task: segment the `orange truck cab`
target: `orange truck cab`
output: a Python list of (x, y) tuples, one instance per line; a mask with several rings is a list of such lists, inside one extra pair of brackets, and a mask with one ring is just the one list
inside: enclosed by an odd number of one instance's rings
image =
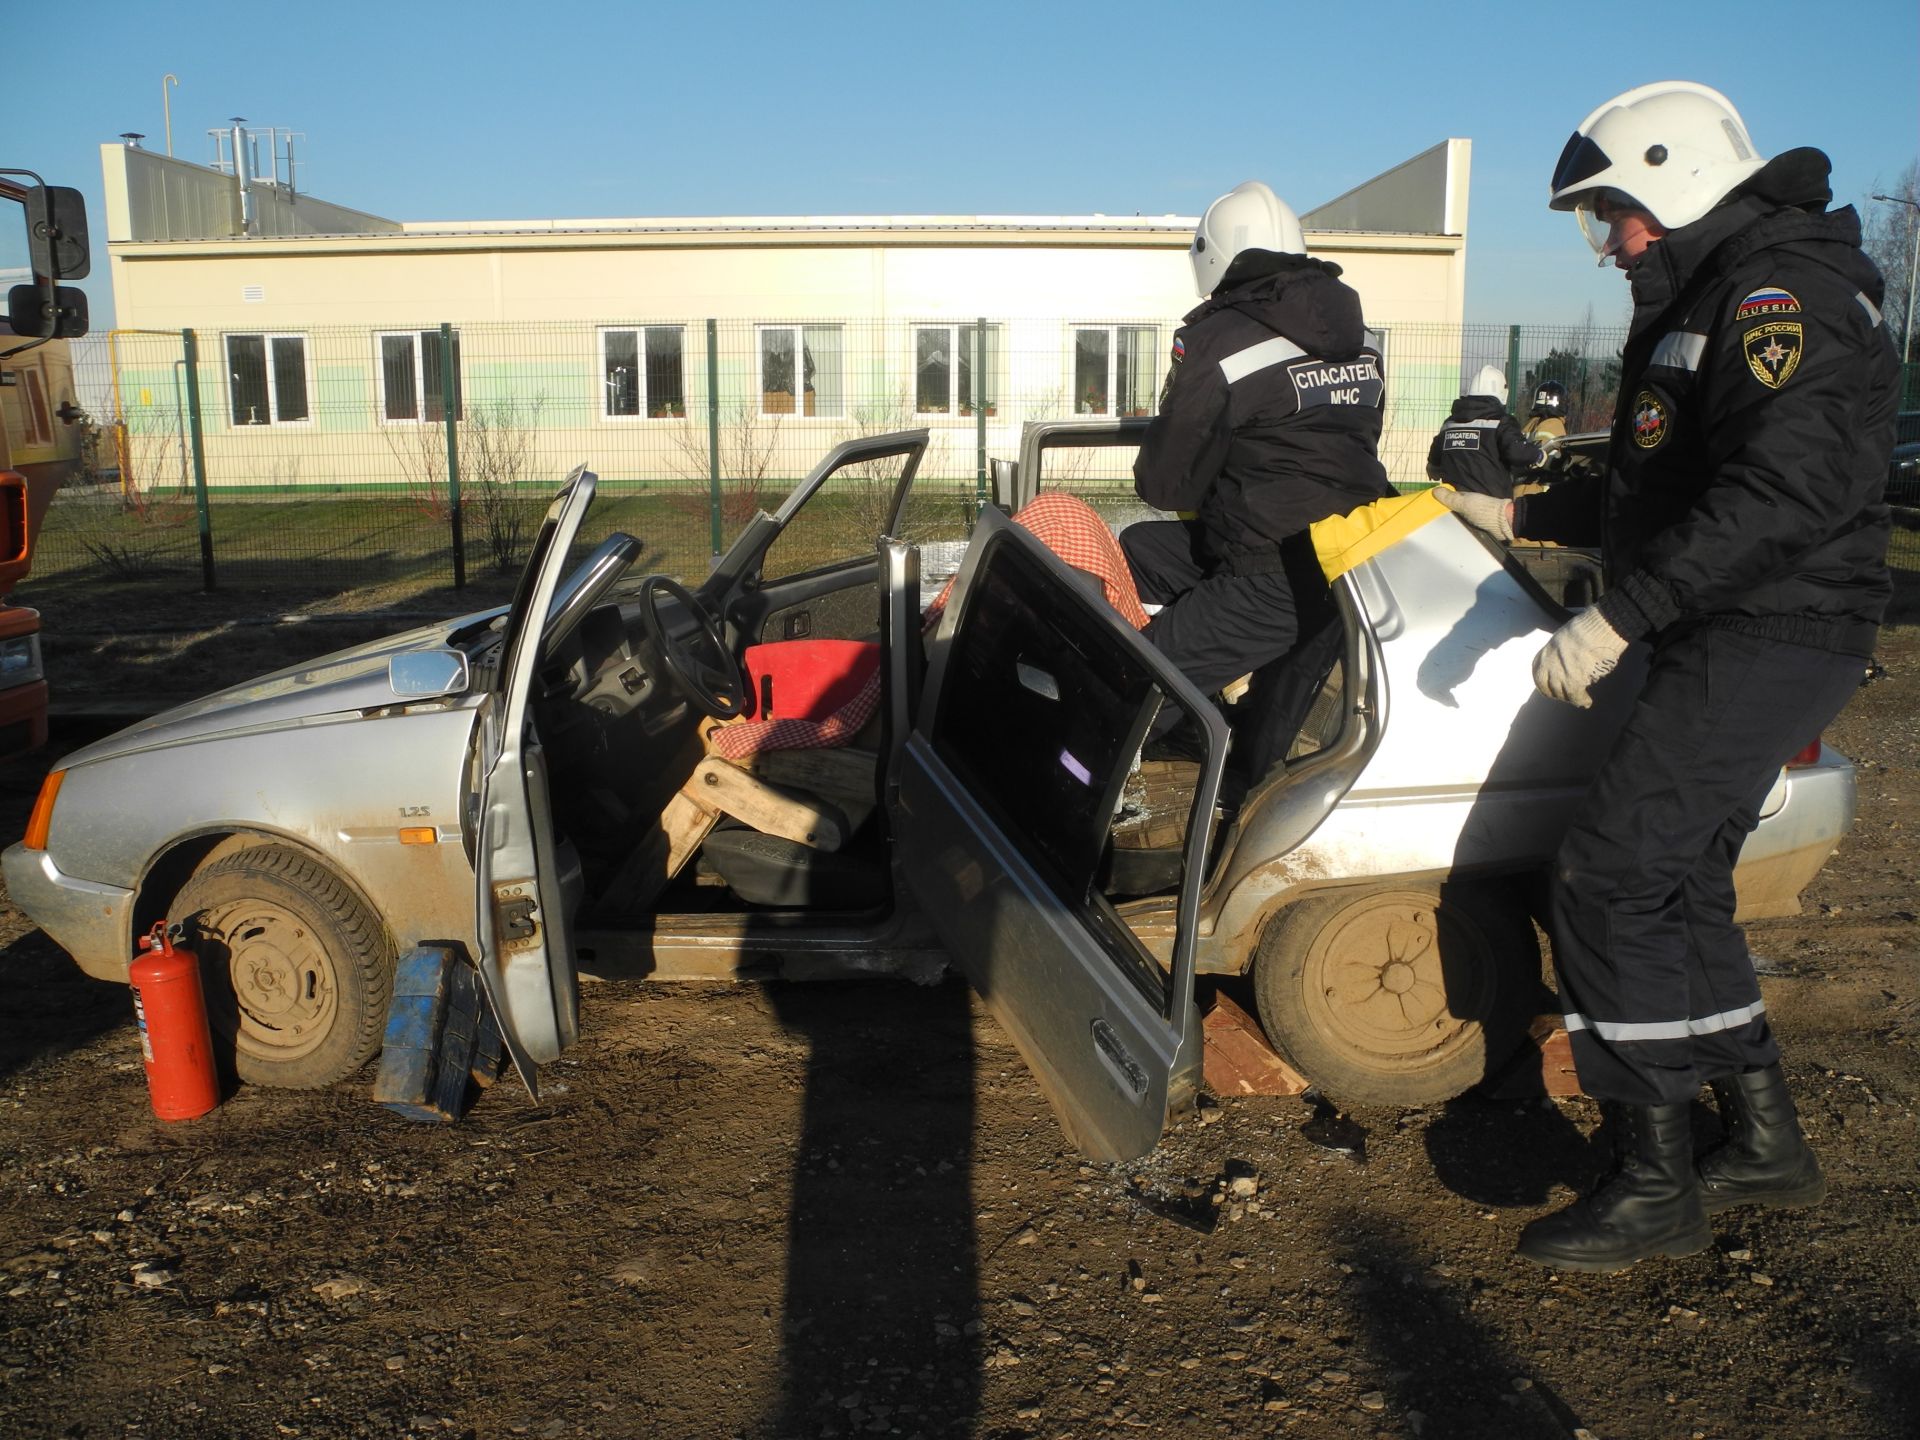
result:
[(0, 762), (40, 746), (46, 740), (48, 695), (42, 664), (39, 613), (7, 599), (30, 568), (35, 541), (52, 495), (79, 467), (85, 428), (77, 403), (69, 338), (86, 332), (85, 296), (57, 282), (86, 275), (85, 215), (75, 192), (39, 185), (26, 188), (5, 176), (37, 177), (26, 171), (0, 169), (0, 270), (27, 274), (31, 283), (10, 287), (0, 325)]

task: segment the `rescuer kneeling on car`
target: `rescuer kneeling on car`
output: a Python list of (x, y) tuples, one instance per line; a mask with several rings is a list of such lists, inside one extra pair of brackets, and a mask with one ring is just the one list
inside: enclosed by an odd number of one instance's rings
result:
[[(1194, 520), (1146, 521), (1122, 531), (1122, 545), (1142, 600), (1164, 606), (1143, 632), (1200, 690), (1210, 693), (1283, 657), (1323, 622), (1330, 602), (1304, 531), (1314, 522), (1394, 493), (1376, 456), (1385, 400), (1380, 355), (1366, 344), (1360, 301), (1336, 265), (1307, 256), (1298, 218), (1265, 184), (1249, 181), (1212, 203), (1197, 228), (1191, 250), (1197, 292), (1206, 299), (1177, 330), (1159, 414), (1149, 424), (1134, 469), (1138, 495), (1160, 509), (1195, 513)], [(1256, 779), (1271, 757), (1261, 756), (1250, 765)]]
[[(1808, 1206), (1825, 1196), (1825, 1180), (1799, 1129), (1735, 906), (1732, 866), (1781, 765), (1832, 721), (1858, 686), (1890, 593), (1883, 477), (1893, 438), (1899, 367), (1878, 308), (1883, 290), (1851, 207), (1829, 212), (1828, 157), (1800, 148), (1763, 161), (1730, 101), (1700, 84), (1663, 82), (1633, 89), (1596, 109), (1569, 140), (1552, 179), (1551, 207), (1575, 212), (1598, 253), (1627, 272), (1635, 303), (1605, 474), (1515, 501), (1437, 492), (1470, 523), (1501, 536), (1589, 543), (1603, 535), (1608, 593), (1553, 634), (1533, 664), (1539, 689), (1578, 707), (1636, 639), (1654, 647), (1638, 702), (1575, 816), (1556, 857), (1549, 914), (1561, 997), (1582, 1088), (1610, 1106), (1623, 1131), (1619, 1168), (1591, 1195), (1524, 1228), (1519, 1253), (1545, 1265), (1611, 1272), (1652, 1254), (1689, 1255), (1711, 1244), (1707, 1215), (1740, 1205)], [(1727, 1136), (1693, 1168), (1687, 1113), (1702, 1080), (1712, 1083)]]

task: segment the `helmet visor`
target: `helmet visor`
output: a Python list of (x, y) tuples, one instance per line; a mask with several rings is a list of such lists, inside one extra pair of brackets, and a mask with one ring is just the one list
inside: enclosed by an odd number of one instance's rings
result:
[(1599, 218), (1590, 200), (1574, 207), (1574, 213), (1583, 235), (1597, 256), (1597, 264), (1603, 266), (1611, 259), (1619, 245), (1613, 236), (1611, 223)]

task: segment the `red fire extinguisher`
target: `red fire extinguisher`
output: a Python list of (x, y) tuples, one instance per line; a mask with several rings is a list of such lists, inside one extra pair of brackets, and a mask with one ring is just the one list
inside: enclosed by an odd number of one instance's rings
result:
[(153, 1110), (161, 1120), (192, 1120), (216, 1107), (220, 1096), (197, 956), (177, 942), (184, 936), (184, 927), (159, 922), (137, 943), (143, 953), (132, 962), (129, 972)]

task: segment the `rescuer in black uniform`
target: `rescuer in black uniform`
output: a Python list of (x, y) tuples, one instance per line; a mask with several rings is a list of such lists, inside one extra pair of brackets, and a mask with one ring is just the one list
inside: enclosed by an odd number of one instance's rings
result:
[[(1726, 97), (1690, 82), (1663, 82), (1630, 91), (1594, 111), (1569, 141), (1553, 177), (1552, 207), (1575, 210), (1597, 251), (1627, 271), (1635, 301), (1606, 475), (1507, 503), (1469, 494), (1448, 500), (1468, 520), (1499, 535), (1578, 542), (1602, 537), (1610, 590), (1554, 634), (1533, 665), (1542, 692), (1583, 707), (1632, 641), (1651, 641), (1651, 663), (1635, 705), (1557, 853), (1549, 915), (1563, 1007), (1582, 1086), (1625, 1121), (1621, 1168), (1589, 1196), (1523, 1230), (1519, 1252), (1541, 1264), (1614, 1271), (1650, 1254), (1692, 1254), (1712, 1242), (1706, 1215), (1739, 1205), (1811, 1206), (1826, 1184), (1799, 1128), (1744, 937), (1734, 920), (1733, 863), (1782, 764), (1816, 737), (1858, 686), (1891, 590), (1885, 559), (1890, 517), (1882, 495), (1898, 397), (1898, 363), (1878, 308), (1884, 290), (1851, 207), (1829, 212), (1828, 157), (1808, 148), (1761, 160)], [(1702, 1080), (1713, 1085), (1727, 1137), (1693, 1169), (1687, 1112)]]
[(1548, 454), (1542, 446), (1526, 438), (1506, 407), (1508, 388), (1505, 375), (1495, 366), (1487, 365), (1477, 373), (1470, 389), (1453, 403), (1449, 417), (1430, 445), (1427, 467), (1429, 477), (1460, 490), (1506, 498), (1514, 494), (1514, 471), (1540, 468)]
[[(1120, 538), (1142, 600), (1163, 606), (1144, 632), (1202, 691), (1213, 692), (1249, 671), (1261, 671), (1322, 629), (1331, 604), (1305, 532), (1311, 523), (1394, 493), (1376, 456), (1385, 399), (1380, 355), (1366, 344), (1359, 296), (1339, 278), (1338, 266), (1307, 256), (1298, 218), (1265, 184), (1249, 181), (1212, 203), (1199, 224), (1190, 252), (1202, 303), (1177, 330), (1159, 414), (1150, 423), (1134, 468), (1138, 496), (1160, 509), (1195, 513), (1192, 520), (1143, 522), (1126, 528)], [(1248, 764), (1256, 779), (1273, 757), (1262, 754)], [(1254, 703), (1264, 687), (1256, 673)]]

